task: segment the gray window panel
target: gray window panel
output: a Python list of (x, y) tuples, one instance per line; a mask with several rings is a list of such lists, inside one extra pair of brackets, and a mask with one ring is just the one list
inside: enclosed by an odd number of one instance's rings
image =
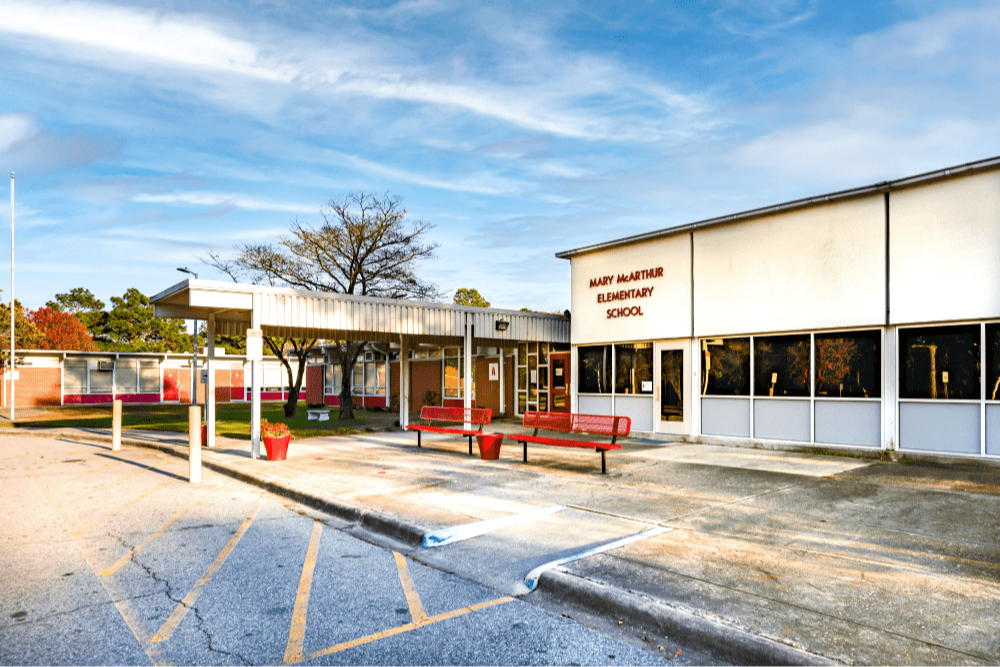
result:
[(1000, 456), (1000, 405), (986, 405), (986, 453), (990, 455)]
[(810, 424), (810, 402), (806, 400), (773, 400), (759, 399), (754, 401), (754, 429), (756, 438), (765, 439), (802, 442), (809, 442), (811, 433)]
[(96, 368), (90, 369), (90, 394), (112, 394), (114, 373), (110, 370), (101, 371)]
[(138, 389), (138, 381), (137, 362), (133, 360), (117, 360), (115, 364), (115, 387), (116, 393), (136, 393)]
[(141, 393), (160, 393), (160, 380), (159, 363), (156, 361), (139, 361), (139, 380)]
[(578, 403), (579, 411), (582, 414), (611, 415), (611, 398), (600, 396), (579, 396)]
[(702, 434), (707, 435), (750, 438), (750, 399), (724, 399), (702, 398)]
[(817, 443), (849, 445), (877, 448), (881, 447), (881, 404), (873, 402), (823, 401), (815, 401), (815, 438)]
[(617, 415), (630, 417), (632, 421), (631, 427), (633, 431), (653, 431), (654, 401), (650, 397), (618, 396), (615, 402), (615, 410)]
[(935, 403), (901, 403), (899, 407), (900, 449), (911, 450), (972, 454), (980, 454), (980, 405)]
[(78, 361), (67, 360), (64, 365), (63, 388), (65, 394), (87, 394), (88, 364), (86, 360)]

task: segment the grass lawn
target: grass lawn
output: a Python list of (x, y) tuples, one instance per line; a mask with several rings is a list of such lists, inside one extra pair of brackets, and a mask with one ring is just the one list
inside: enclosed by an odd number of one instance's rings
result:
[[(304, 438), (387, 430), (398, 420), (398, 413), (391, 411), (378, 412), (355, 409), (355, 420), (340, 423), (338, 408), (330, 409), (330, 420), (325, 422), (308, 421), (305, 404), (299, 406), (295, 417), (288, 419), (284, 417), (283, 403), (262, 403), (262, 419), (288, 424), (294, 438)], [(111, 428), (112, 406), (108, 405), (95, 406), (67, 406), (47, 408), (44, 414), (17, 420), (13, 427), (82, 427)], [(125, 404), (123, 408), (122, 429), (139, 429), (180, 432), (188, 432), (188, 405), (135, 405)], [(250, 404), (218, 404), (216, 408), (216, 435), (248, 440), (250, 436)]]

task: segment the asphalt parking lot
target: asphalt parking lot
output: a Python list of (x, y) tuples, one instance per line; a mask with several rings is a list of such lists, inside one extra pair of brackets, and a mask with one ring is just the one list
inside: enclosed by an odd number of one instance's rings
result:
[(672, 644), (640, 646), (589, 628), (555, 611), (545, 610), (453, 572), (444, 560), (437, 567), (416, 561), (403, 545), (360, 539), (346, 522), (206, 469), (201, 485), (187, 483), (187, 462), (158, 451), (130, 448), (112, 453), (107, 446), (64, 439), (0, 438), (4, 515), (0, 567), (4, 593), (0, 607), (0, 663), (9, 664), (651, 664), (704, 662), (713, 658)]

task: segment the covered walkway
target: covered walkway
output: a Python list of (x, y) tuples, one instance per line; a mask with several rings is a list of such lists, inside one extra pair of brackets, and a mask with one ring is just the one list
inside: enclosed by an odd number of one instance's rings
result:
[[(473, 346), (513, 349), (519, 342), (570, 343), (570, 320), (562, 315), (473, 307), (448, 304), (378, 298), (194, 279), (187, 279), (151, 297), (156, 317), (202, 320), (207, 321), (207, 403), (208, 447), (214, 447), (215, 411), (215, 335), (247, 336), (248, 359), (251, 363), (251, 431), (252, 457), (258, 458), (260, 450), (260, 406), (262, 381), (261, 362), (263, 358), (262, 336), (313, 338), (329, 341), (364, 341), (397, 344), (400, 352), (400, 385), (399, 420), (402, 427), (407, 425), (410, 406), (410, 349), (419, 344), (463, 346), (465, 387), (471, 386)], [(465, 408), (472, 407), (471, 391), (464, 393)]]

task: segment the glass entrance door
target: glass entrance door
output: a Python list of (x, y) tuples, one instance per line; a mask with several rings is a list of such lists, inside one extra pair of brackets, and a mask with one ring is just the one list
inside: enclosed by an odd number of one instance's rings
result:
[(656, 391), (656, 403), (655, 428), (657, 432), (668, 434), (689, 434), (690, 391), (686, 385), (687, 373), (689, 366), (689, 344), (685, 342), (657, 342), (654, 356), (655, 376), (658, 380)]

